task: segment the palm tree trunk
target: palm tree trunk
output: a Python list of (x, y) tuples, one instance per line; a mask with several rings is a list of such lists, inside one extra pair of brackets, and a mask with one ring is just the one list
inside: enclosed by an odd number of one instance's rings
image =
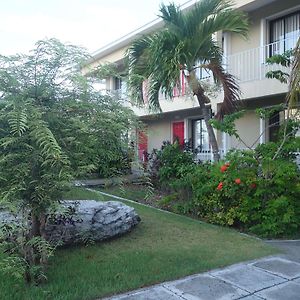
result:
[(220, 160), (220, 156), (219, 149), (214, 130), (210, 123), (211, 116), (208, 109), (205, 104), (210, 102), (208, 98), (205, 94), (203, 89), (196, 77), (196, 76), (194, 71), (190, 72), (190, 76), (188, 78), (188, 83), (197, 99), (202, 112), (203, 117), (206, 125), (209, 139), (209, 142), (213, 152), (213, 160), (216, 162)]
[(199, 105), (202, 111), (202, 113), (207, 129), (209, 138), (209, 142), (212, 148), (213, 153), (213, 157), (214, 161), (218, 161), (220, 160), (220, 156), (219, 149), (215, 134), (214, 130), (209, 121), (211, 118), (208, 108), (205, 106), (205, 102), (203, 101), (203, 97), (198, 93), (196, 94)]

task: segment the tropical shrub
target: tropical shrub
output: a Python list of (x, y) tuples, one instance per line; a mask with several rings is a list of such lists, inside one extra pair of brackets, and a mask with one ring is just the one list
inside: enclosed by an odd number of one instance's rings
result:
[[(276, 151), (277, 147), (272, 143), (267, 144), (258, 146), (255, 150), (242, 151), (236, 150), (228, 153), (226, 160), (218, 163), (181, 166), (177, 171), (177, 178), (171, 181), (169, 185), (175, 193), (171, 196), (161, 200), (162, 204), (174, 212), (193, 214), (210, 222), (217, 224), (234, 227), (263, 236), (287, 236), (299, 232), (300, 224), (300, 181), (300, 173), (292, 156), (282, 154), (280, 158), (273, 160), (271, 150)], [(287, 143), (287, 153), (291, 150)]]
[(226, 225), (238, 225), (238, 217), (237, 219), (235, 208), (239, 206), (241, 199), (251, 191), (249, 187), (254, 183), (256, 176), (256, 170), (257, 162), (246, 152), (238, 152), (234, 160), (229, 160), (225, 163), (214, 164), (205, 168), (208, 170), (201, 177), (201, 181), (196, 181), (196, 177), (193, 187), (193, 192), (195, 207), (197, 214), (215, 223)]
[[(209, 180), (204, 185), (199, 182), (193, 191), (195, 207), (198, 214), (210, 221), (217, 224), (233, 226), (244, 229), (263, 236), (274, 236), (287, 235), (296, 233), (300, 226), (299, 184), (300, 182), (299, 171), (295, 163), (284, 160), (272, 160), (268, 158), (264, 158), (259, 160), (255, 151), (236, 151), (232, 153), (227, 156), (229, 163), (221, 166), (217, 165), (212, 165)], [(210, 192), (206, 192), (211, 188)]]
[(154, 150), (150, 155), (150, 160), (149, 165), (151, 166), (150, 173), (159, 177), (159, 183), (163, 186), (169, 186), (175, 180), (182, 177), (183, 173), (182, 167), (183, 168), (191, 166), (195, 164), (193, 157), (193, 153), (187, 150), (183, 151), (182, 147), (177, 141), (172, 144), (168, 142), (164, 142), (160, 150)]

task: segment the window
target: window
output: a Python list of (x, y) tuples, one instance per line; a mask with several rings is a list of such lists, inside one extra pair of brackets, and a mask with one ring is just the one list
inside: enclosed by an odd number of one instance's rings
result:
[(286, 51), (294, 48), (298, 39), (300, 35), (300, 11), (296, 12), (274, 20), (270, 22), (270, 56), (277, 54), (281, 54)]
[(199, 119), (197, 120), (193, 120), (192, 123), (192, 136), (193, 148), (198, 151), (209, 151), (210, 149), (209, 143), (209, 139), (206, 125), (204, 120), (203, 119)]
[(122, 86), (122, 79), (118, 77), (115, 77), (114, 80), (114, 90), (121, 90)]
[(128, 99), (127, 94), (127, 88), (126, 81), (124, 81), (124, 79), (119, 77), (115, 77), (113, 81), (113, 91), (114, 95), (118, 97), (121, 101), (121, 98), (125, 103)]
[(280, 114), (279, 112), (275, 112), (274, 114), (270, 116), (268, 121), (269, 131), (269, 141), (272, 142), (278, 142), (279, 137), (280, 123)]

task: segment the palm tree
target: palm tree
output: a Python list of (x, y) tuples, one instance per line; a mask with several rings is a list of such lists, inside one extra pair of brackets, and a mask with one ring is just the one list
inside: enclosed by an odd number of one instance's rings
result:
[(232, 2), (225, 0), (201, 0), (191, 8), (182, 11), (173, 4), (166, 5), (162, 4), (160, 8), (161, 17), (165, 25), (162, 29), (150, 35), (139, 38), (129, 47), (126, 57), (129, 63), (129, 92), (132, 98), (140, 103), (144, 103), (142, 87), (146, 79), (148, 83), (147, 101), (150, 108), (161, 109), (158, 98), (160, 90), (167, 97), (172, 97), (173, 90), (179, 79), (179, 69), (184, 70), (186, 78), (193, 95), (197, 97), (207, 127), (210, 144), (212, 148), (215, 162), (220, 159), (219, 150), (214, 131), (209, 121), (211, 117), (210, 111), (205, 104), (211, 102), (206, 94), (200, 79), (196, 75), (196, 69), (201, 68), (212, 73), (215, 82), (223, 87), (224, 99), (222, 106), (216, 116), (222, 118), (223, 115), (232, 111), (236, 102), (239, 98), (239, 89), (233, 77), (225, 71), (222, 65), (222, 49), (213, 36), (218, 31), (232, 32), (246, 36), (248, 27), (247, 17), (241, 12), (233, 9)]

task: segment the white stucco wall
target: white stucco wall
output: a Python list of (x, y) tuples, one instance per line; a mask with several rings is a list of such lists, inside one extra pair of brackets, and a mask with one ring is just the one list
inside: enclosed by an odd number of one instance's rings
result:
[(158, 121), (154, 122), (147, 123), (148, 143), (148, 152), (151, 152), (154, 148), (159, 150), (161, 146), (163, 141), (171, 141), (171, 122), (168, 120), (156, 120)]
[[(245, 115), (240, 119), (235, 122), (238, 133), (242, 139), (248, 147), (254, 147), (259, 144), (260, 128), (260, 120), (258, 116), (256, 115), (254, 111), (247, 111)], [(236, 137), (229, 137), (228, 142), (228, 144), (229, 148), (244, 149), (246, 148), (246, 146), (235, 138)]]

